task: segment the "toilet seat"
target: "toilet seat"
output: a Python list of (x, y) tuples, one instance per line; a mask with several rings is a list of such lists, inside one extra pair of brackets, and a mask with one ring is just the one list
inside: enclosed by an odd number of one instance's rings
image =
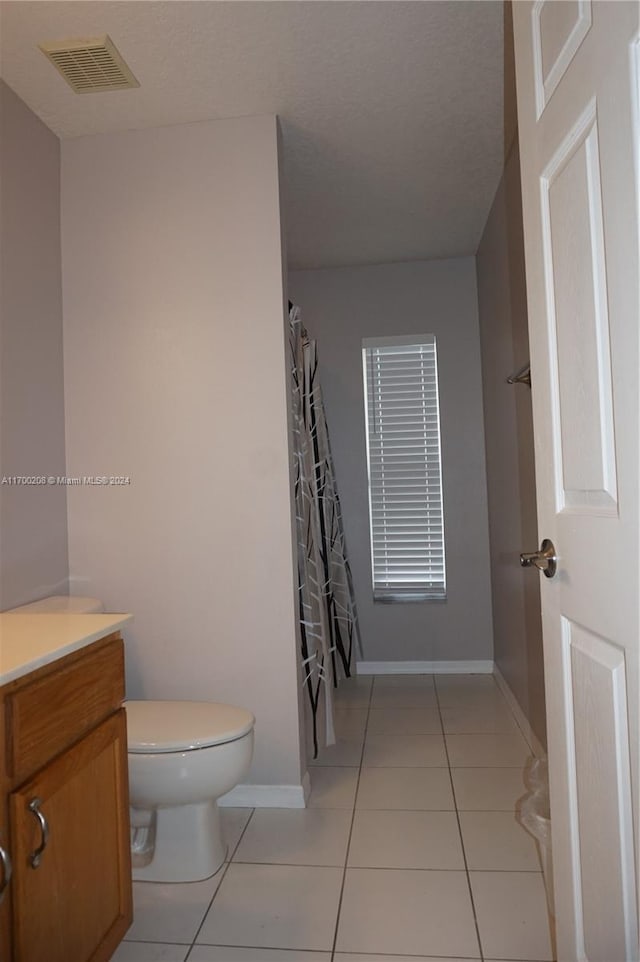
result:
[(223, 744), (237, 740), (251, 732), (256, 721), (250, 711), (223, 703), (176, 701), (133, 700), (123, 703), (127, 713), (128, 751), (134, 754), (154, 754), (189, 751)]

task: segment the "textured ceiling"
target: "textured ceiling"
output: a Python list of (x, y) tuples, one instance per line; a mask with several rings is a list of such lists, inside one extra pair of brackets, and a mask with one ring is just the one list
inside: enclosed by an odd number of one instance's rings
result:
[[(244, 115), (278, 113), (283, 127), (287, 240), (291, 268), (310, 268), (474, 254), (501, 172), (503, 152), (503, 6), (501, 2), (425, 2), (352, 2), (348, 0), (272, 2), (190, 2), (126, 1), (0, 2), (1, 75), (19, 96), (62, 138), (119, 130)], [(41, 41), (101, 35), (108, 32), (142, 85), (139, 89), (78, 96), (71, 91), (36, 46)]]

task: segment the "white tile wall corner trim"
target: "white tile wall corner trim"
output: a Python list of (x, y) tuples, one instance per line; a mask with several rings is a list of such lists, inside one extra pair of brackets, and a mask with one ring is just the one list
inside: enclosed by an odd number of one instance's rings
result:
[(394, 674), (483, 674), (491, 674), (494, 670), (494, 663), (490, 660), (469, 660), (465, 661), (363, 661), (357, 663), (357, 675)]
[(516, 721), (532, 752), (537, 757), (542, 757), (546, 756), (546, 751), (533, 731), (530, 724), (518, 702), (512, 690), (505, 679), (497, 665), (495, 665), (493, 671), (494, 677), (511, 710), (515, 717)]
[(309, 788), (305, 787), (304, 779), (302, 784), (269, 785), (243, 784), (239, 785), (220, 799), (218, 803), (222, 807), (278, 808), (305, 808), (307, 795), (310, 788), (310, 784), (307, 775), (307, 781)]

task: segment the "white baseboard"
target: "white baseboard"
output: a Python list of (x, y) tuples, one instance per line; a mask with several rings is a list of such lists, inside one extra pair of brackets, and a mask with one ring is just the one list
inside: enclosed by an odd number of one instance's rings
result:
[(533, 731), (529, 722), (518, 702), (512, 690), (505, 679), (497, 665), (495, 665), (493, 673), (497, 684), (505, 698), (516, 719), (518, 725), (533, 754), (537, 757), (541, 757), (546, 756), (546, 751)]
[(433, 673), (444, 674), (492, 674), (494, 667), (493, 660), (471, 660), (469, 661), (363, 661), (357, 663), (357, 674), (364, 675), (393, 674), (428, 674)]
[(241, 784), (219, 799), (218, 803), (220, 807), (282, 808), (305, 808), (310, 786), (309, 777), (307, 773), (301, 784), (273, 785)]

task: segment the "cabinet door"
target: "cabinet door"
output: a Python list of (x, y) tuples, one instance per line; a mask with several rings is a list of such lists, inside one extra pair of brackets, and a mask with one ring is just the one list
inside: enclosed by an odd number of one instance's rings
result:
[[(132, 921), (126, 730), (125, 714), (122, 709), (66, 751), (9, 797), (14, 859), (13, 895), (13, 962), (102, 962), (109, 959)], [(38, 808), (47, 822), (49, 837), (36, 868), (32, 856), (43, 845), (43, 826), (29, 806), (35, 798), (40, 800)]]
[[(10, 913), (11, 891), (13, 884), (10, 878), (7, 884), (7, 868), (0, 865), (0, 889), (2, 893), (0, 897), (0, 960), (11, 959), (9, 938), (10, 926)], [(10, 849), (9, 839), (7, 830), (8, 824), (8, 818), (5, 804), (0, 796), (0, 845), (7, 854)]]

